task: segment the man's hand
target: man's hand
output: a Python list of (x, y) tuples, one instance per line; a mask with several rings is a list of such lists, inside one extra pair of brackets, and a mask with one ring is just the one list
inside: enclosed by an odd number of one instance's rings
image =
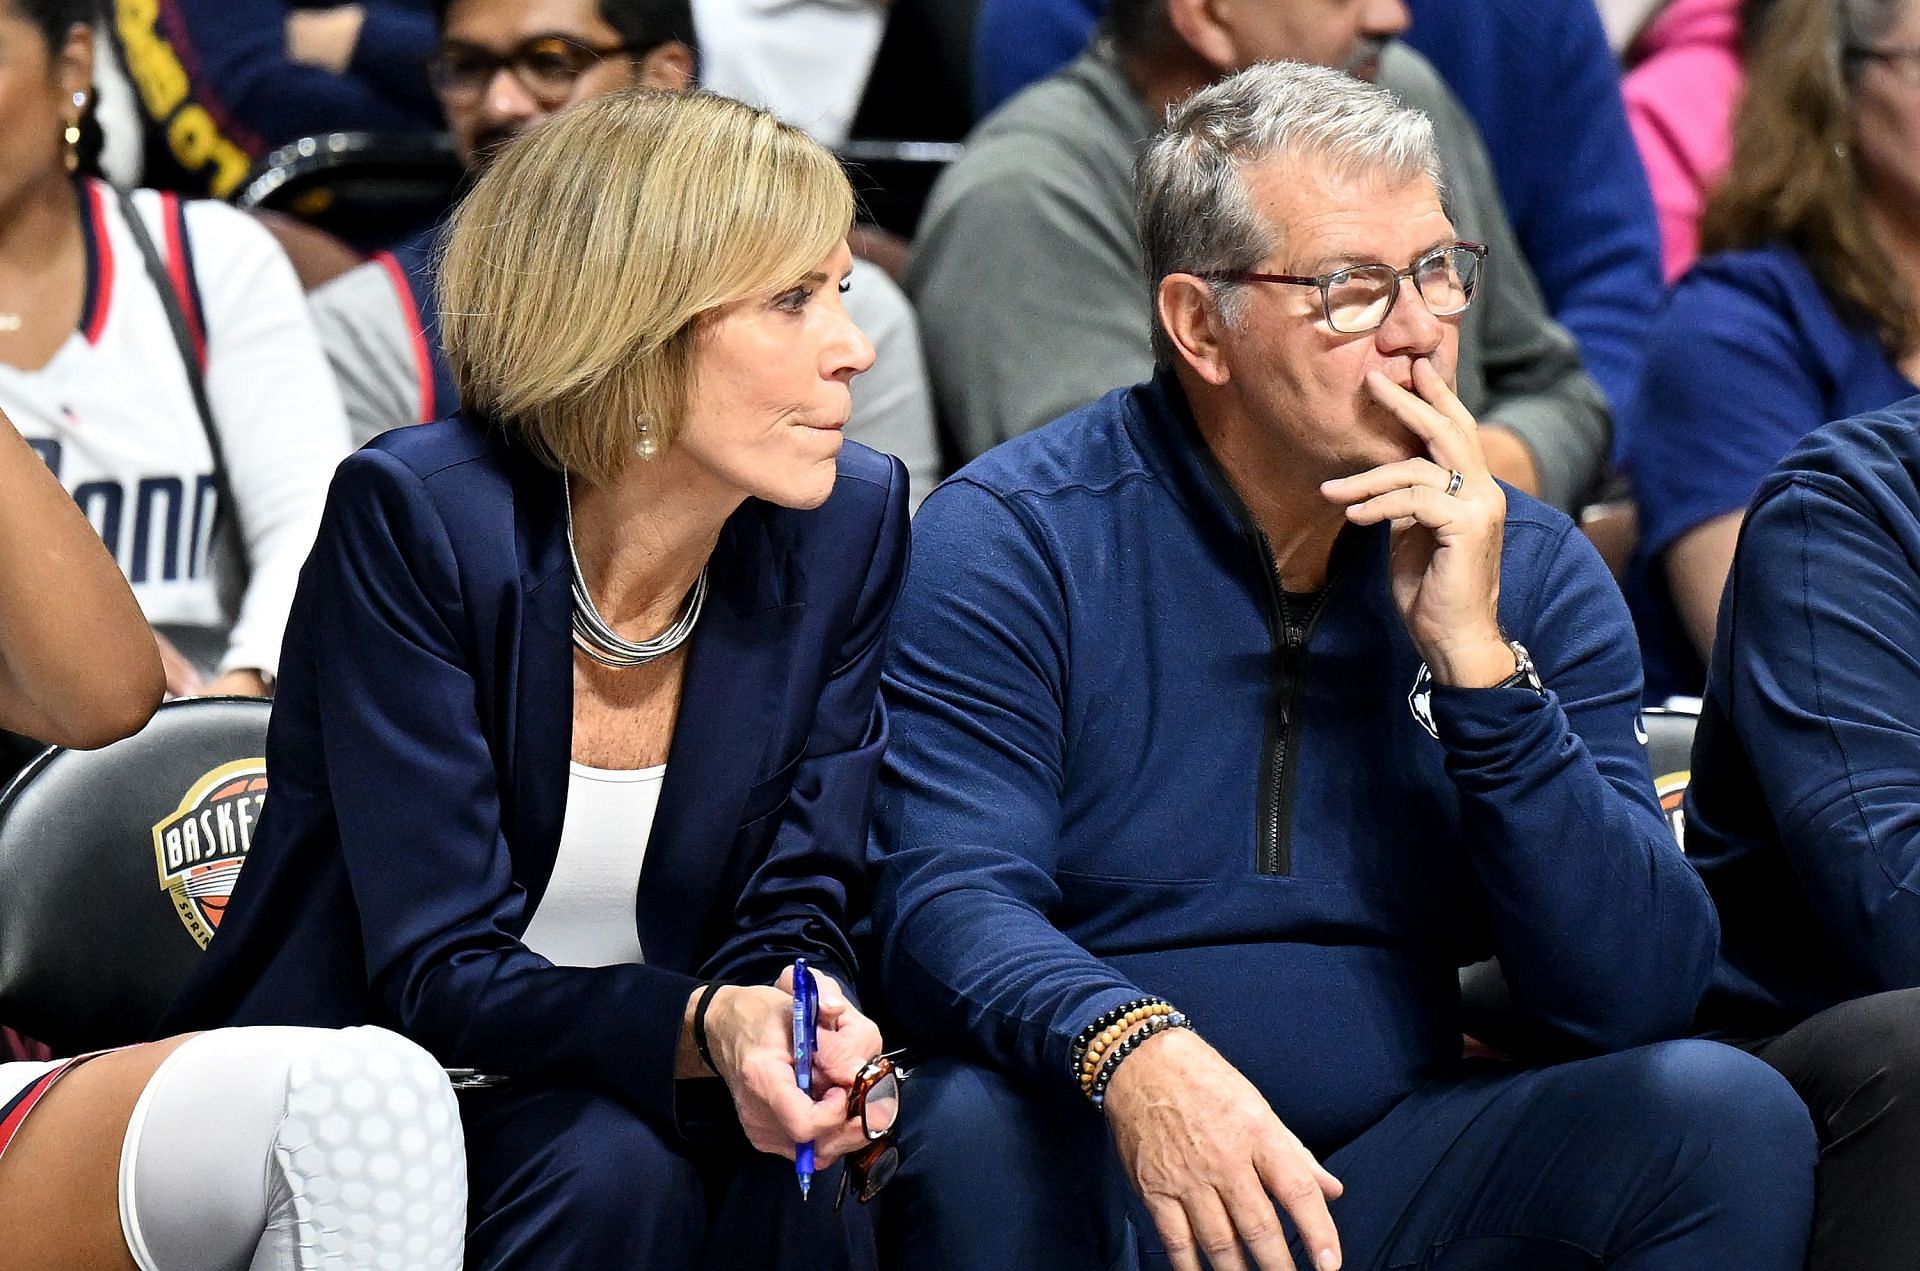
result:
[(1259, 1271), (1296, 1271), (1273, 1201), (1285, 1207), (1314, 1258), (1314, 1271), (1335, 1271), (1341, 1264), (1339, 1241), (1326, 1202), (1341, 1195), (1342, 1186), (1287, 1129), (1252, 1085), (1191, 1029), (1170, 1029), (1147, 1041), (1121, 1064), (1107, 1089), (1104, 1105), (1124, 1166), (1153, 1219), (1176, 1271), (1200, 1271), (1202, 1251), (1214, 1271), (1246, 1271), (1245, 1247)]
[[(1408, 392), (1383, 374), (1370, 372), (1366, 382), (1369, 392), (1426, 444), (1430, 457), (1397, 462), (1321, 485), (1323, 497), (1346, 506), (1347, 520), (1356, 525), (1392, 522), (1391, 576), (1394, 595), (1410, 636), (1437, 682), (1450, 686), (1489, 687), (1513, 675), (1517, 663), (1498, 626), (1498, 600), (1506, 499), (1488, 468), (1475, 420), (1424, 356), (1412, 361), (1414, 392)], [(1463, 477), (1456, 493), (1447, 493), (1453, 471)]]

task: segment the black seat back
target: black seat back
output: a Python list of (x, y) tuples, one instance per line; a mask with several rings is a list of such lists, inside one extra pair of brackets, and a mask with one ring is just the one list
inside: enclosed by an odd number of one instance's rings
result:
[(1691, 761), (1693, 742), (1699, 719), (1698, 709), (1671, 706), (1645, 709), (1643, 715), (1647, 736), (1646, 749), (1657, 796), (1672, 832), (1685, 850), (1683, 800), (1691, 777)]
[(330, 233), (363, 252), (394, 245), (437, 221), (453, 205), (466, 174), (450, 139), (443, 133), (336, 132), (297, 139), (265, 155), (232, 200), (242, 208), (285, 212)]
[(267, 785), (263, 758), (270, 703), (256, 699), (219, 697), (164, 704), (141, 734), (92, 752), (51, 748), (30, 763), (0, 797), (0, 1020), (66, 1054), (146, 1039), (216, 929), (250, 843)]

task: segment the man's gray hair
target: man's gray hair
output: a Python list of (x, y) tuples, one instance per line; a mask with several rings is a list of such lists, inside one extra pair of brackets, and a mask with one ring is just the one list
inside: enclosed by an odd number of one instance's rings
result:
[[(1330, 175), (1345, 178), (1381, 176), (1398, 181), (1425, 177), (1444, 195), (1442, 171), (1431, 122), (1424, 113), (1405, 107), (1390, 92), (1330, 68), (1286, 62), (1258, 64), (1198, 92), (1170, 110), (1166, 127), (1151, 141), (1136, 165), (1136, 221), (1146, 258), (1150, 298), (1163, 278), (1174, 273), (1206, 274), (1251, 269), (1273, 248), (1269, 230), (1251, 204), (1241, 174), (1245, 167), (1273, 157), (1310, 160)], [(1237, 322), (1245, 288), (1216, 281), (1213, 289), (1225, 321)], [(1174, 348), (1151, 301), (1155, 360), (1162, 368), (1174, 365)]]

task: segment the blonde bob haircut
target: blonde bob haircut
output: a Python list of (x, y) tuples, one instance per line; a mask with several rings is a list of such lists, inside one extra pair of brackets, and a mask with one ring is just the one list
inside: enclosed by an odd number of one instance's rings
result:
[(492, 163), (452, 218), (439, 266), (443, 340), (466, 411), (495, 420), (545, 462), (596, 484), (614, 479), (643, 445), (671, 446), (688, 406), (703, 320), (725, 307), (799, 283), (847, 234), (853, 218), (853, 193), (835, 157), (802, 132), (757, 109), (711, 94), (629, 90), (572, 106), (513, 144)]

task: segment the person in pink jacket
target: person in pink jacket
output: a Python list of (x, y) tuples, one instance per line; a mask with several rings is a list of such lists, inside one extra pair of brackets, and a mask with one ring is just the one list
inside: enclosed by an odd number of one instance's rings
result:
[(1765, 0), (1670, 0), (1642, 31), (1627, 53), (1630, 70), (1623, 83), (1629, 122), (1648, 174), (1659, 221), (1664, 273), (1669, 284), (1686, 271), (1698, 253), (1698, 226), (1709, 194), (1730, 158), (1730, 122), (1744, 79), (1742, 47), (1743, 9), (1762, 10)]

